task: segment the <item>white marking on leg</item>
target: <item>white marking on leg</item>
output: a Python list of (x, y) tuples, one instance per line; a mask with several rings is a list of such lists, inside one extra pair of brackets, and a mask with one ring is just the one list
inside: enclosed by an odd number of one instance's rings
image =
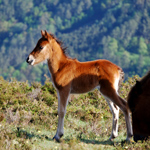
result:
[[(119, 107), (117, 106), (113, 107), (115, 106), (112, 106), (113, 110), (113, 114), (112, 112), (113, 116), (113, 122), (112, 131), (110, 139), (111, 137), (111, 139), (114, 138), (118, 136), (118, 127), (119, 113)], [(114, 105), (113, 102), (112, 105)], [(115, 109), (115, 107), (116, 107), (116, 108)]]
[(105, 96), (104, 96), (109, 106), (113, 116), (112, 129), (111, 135), (109, 139), (111, 139), (109, 140), (113, 139), (118, 136), (118, 128), (119, 114), (119, 108), (116, 104), (115, 107), (113, 102), (108, 99), (110, 98), (108, 98)]

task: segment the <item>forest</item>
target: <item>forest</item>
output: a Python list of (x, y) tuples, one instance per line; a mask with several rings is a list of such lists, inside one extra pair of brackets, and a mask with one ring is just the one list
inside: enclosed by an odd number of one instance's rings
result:
[(88, 61), (96, 59), (105, 59), (109, 60), (123, 68), (126, 79), (136, 74), (143, 76), (150, 68), (150, 24), (150, 0), (100, 0), (102, 1), (94, 0), (40, 0), (10, 0), (0, 0), (0, 76), (7, 80), (11, 80), (11, 78), (15, 78), (20, 81), (24, 81), (28, 80), (30, 82), (37, 81), (43, 84), (45, 80), (44, 74), (50, 76), (47, 65), (43, 64), (34, 67), (30, 66), (25, 62), (28, 55), (33, 49), (35, 47), (36, 43), (41, 36), (39, 31), (46, 30), (54, 34), (57, 38), (63, 42), (65, 47), (67, 47), (67, 52), (70, 57), (76, 58), (80, 61)]

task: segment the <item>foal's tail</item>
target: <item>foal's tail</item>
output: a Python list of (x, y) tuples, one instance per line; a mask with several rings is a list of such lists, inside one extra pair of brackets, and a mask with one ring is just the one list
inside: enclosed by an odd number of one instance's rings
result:
[(119, 80), (118, 86), (120, 86), (124, 79), (124, 73), (122, 69), (123, 68), (119, 68), (119, 70), (118, 70), (120, 75)]

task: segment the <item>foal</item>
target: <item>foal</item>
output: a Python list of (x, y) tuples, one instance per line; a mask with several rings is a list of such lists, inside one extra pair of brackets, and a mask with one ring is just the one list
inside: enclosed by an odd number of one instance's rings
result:
[(97, 87), (105, 98), (108, 104), (113, 115), (112, 131), (111, 133), (110, 140), (118, 136), (118, 131), (119, 107), (123, 112), (125, 117), (127, 130), (127, 139), (125, 140), (129, 140), (132, 136), (132, 129), (128, 110), (126, 106), (127, 102), (118, 95), (118, 87), (120, 83), (123, 80), (124, 74), (121, 68), (107, 60), (98, 60), (86, 62), (79, 62), (78, 60), (69, 58), (65, 55), (64, 49), (62, 46), (61, 42), (56, 39), (52, 34), (47, 33), (47, 31), (41, 31), (41, 35), (42, 35), (33, 51), (28, 55), (27, 62), (31, 65), (35, 65), (47, 59), (48, 66), (50, 71), (53, 84), (56, 89), (58, 97), (58, 125), (56, 134), (53, 139), (57, 140), (58, 142), (64, 133), (64, 118), (69, 95), (72, 93), (76, 94), (88, 92), (92, 90)]

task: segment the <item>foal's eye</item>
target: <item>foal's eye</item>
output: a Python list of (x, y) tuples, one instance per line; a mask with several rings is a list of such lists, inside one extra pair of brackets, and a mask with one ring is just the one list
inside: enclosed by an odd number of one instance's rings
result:
[(39, 49), (42, 50), (43, 48), (43, 46), (40, 46)]

